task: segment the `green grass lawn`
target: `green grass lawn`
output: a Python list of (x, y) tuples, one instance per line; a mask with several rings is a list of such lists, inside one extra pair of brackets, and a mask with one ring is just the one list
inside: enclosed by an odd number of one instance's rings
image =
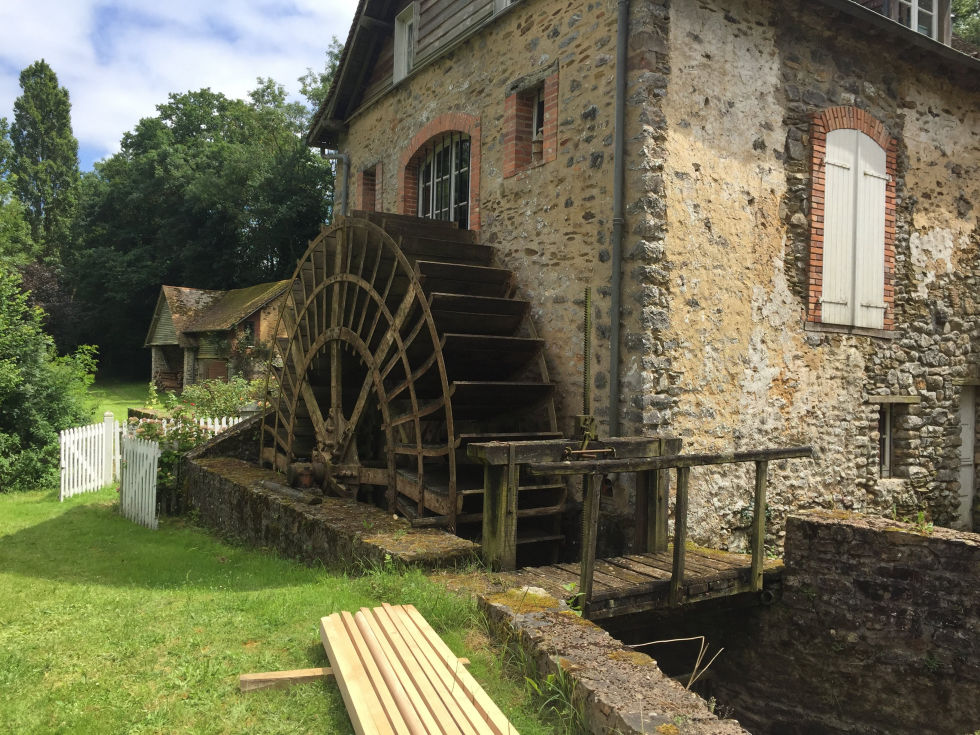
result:
[(125, 423), (128, 407), (142, 407), (148, 398), (148, 381), (141, 382), (112, 380), (98, 380), (88, 389), (90, 404), (95, 422), (101, 421), (105, 411), (111, 411), (114, 415), (115, 419)]
[(320, 616), (386, 602), (415, 604), (456, 654), (472, 659), (471, 671), (521, 733), (552, 733), (558, 725), (545, 719), (526, 694), (523, 679), (502, 665), (503, 655), (490, 647), (475, 604), (432, 583), (420, 573), (382, 570), (357, 578), (308, 567), (263, 552), (230, 545), (185, 522), (163, 519), (157, 532), (133, 524), (116, 514), (116, 491), (107, 489), (58, 503), (56, 492), (0, 495), (0, 717), (0, 733), (349, 733), (353, 731), (335, 681), (301, 684), (286, 690), (239, 693), (236, 678), (243, 673), (329, 665), (317, 635)]

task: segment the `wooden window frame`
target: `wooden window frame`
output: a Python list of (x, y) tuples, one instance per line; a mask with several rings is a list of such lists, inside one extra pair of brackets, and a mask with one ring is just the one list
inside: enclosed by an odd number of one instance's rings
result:
[[(826, 109), (814, 115), (811, 126), (811, 196), (810, 219), (809, 290), (806, 319), (808, 327), (825, 326), (834, 329), (888, 333), (895, 330), (894, 308), (897, 146), (897, 140), (889, 135), (883, 124), (865, 111), (851, 106), (840, 106)], [(885, 193), (882, 300), (884, 309), (881, 331), (823, 320), (824, 259), (827, 136), (830, 132), (841, 129), (856, 130), (868, 136), (884, 150), (886, 180)]]
[(480, 202), (481, 144), (481, 125), (479, 117), (460, 112), (455, 112), (438, 116), (423, 126), (404, 149), (400, 158), (398, 172), (398, 200), (401, 214), (419, 216), (419, 165), (426, 157), (434, 142), (449, 134), (460, 133), (469, 136), (470, 144), (468, 219), (468, 229), (479, 230), (481, 221)]
[(413, 70), (418, 32), (418, 2), (413, 2), (399, 13), (395, 18), (394, 37), (393, 83), (396, 84), (410, 74)]

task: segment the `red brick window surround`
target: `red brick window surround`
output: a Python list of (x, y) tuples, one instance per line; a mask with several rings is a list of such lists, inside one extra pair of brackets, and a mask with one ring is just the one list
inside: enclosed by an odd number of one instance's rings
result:
[(358, 173), (357, 182), (357, 208), (362, 210), (371, 211), (377, 210), (380, 203), (379, 198), (377, 195), (380, 188), (380, 183), (381, 163), (362, 170)]
[(419, 166), (434, 149), (449, 136), (457, 133), (469, 136), (469, 204), (468, 208), (469, 230), (480, 230), (481, 125), (479, 117), (463, 113), (456, 112), (441, 115), (424, 125), (413, 137), (400, 156), (399, 169), (399, 191), (400, 213), (419, 216)]
[(556, 71), (537, 83), (515, 92), (505, 99), (504, 120), (504, 150), (503, 177), (511, 177), (527, 169), (555, 160), (557, 156), (558, 109), (558, 72)]
[[(890, 136), (882, 123), (865, 111), (851, 106), (836, 106), (816, 113), (812, 121), (811, 188), (808, 323), (862, 327), (880, 311), (880, 325), (871, 328), (894, 330), (894, 309), (897, 139)], [(840, 142), (853, 140), (858, 152), (848, 161), (833, 160), (841, 148)], [(841, 256), (842, 238), (847, 238), (849, 229), (855, 233), (850, 243), (852, 271)], [(834, 135), (832, 153), (828, 157), (828, 136), (835, 131), (857, 131), (854, 136)], [(879, 206), (881, 189), (874, 195), (873, 187), (883, 181), (883, 229)], [(868, 161), (880, 160), (885, 171), (878, 171)], [(846, 187), (852, 185), (855, 192), (854, 197)], [(870, 195), (863, 189), (870, 184)]]

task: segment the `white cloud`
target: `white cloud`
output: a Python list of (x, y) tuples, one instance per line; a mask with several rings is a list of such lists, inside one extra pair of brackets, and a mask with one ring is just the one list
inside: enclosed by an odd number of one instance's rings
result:
[(82, 149), (100, 156), (114, 152), (123, 133), (133, 128), (140, 118), (155, 115), (155, 105), (166, 101), (168, 94), (207, 87), (231, 97), (243, 97), (255, 84), (256, 77), (272, 77), (298, 96), (298, 79), (308, 68), (322, 69), (326, 49), (333, 35), (345, 41), (357, 0), (175, 0), (72, 0), (31, 0), (9, 4), (0, 28), (0, 116), (12, 117), (13, 102), (20, 93), (18, 71), (41, 57), (49, 63), (71, 95), (73, 127)]

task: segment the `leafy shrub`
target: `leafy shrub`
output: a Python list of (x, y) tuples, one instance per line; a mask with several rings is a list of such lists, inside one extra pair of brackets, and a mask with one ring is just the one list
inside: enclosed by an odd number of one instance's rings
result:
[(220, 379), (208, 380), (186, 387), (178, 397), (169, 392), (164, 404), (172, 411), (179, 406), (191, 417), (210, 418), (239, 415), (245, 406), (254, 402), (261, 402), (265, 396), (265, 378), (248, 381), (238, 375), (225, 381)]
[(171, 417), (165, 421), (158, 419), (130, 419), (130, 430), (133, 436), (158, 442), (161, 450), (157, 472), (157, 502), (165, 513), (181, 513), (185, 508), (179, 485), (178, 470), (181, 456), (212, 437), (211, 432), (199, 425), (183, 406), (178, 405), (171, 412)]
[(59, 431), (88, 423), (92, 420), (91, 410), (85, 408), (86, 390), (93, 380), (96, 363), (96, 348), (84, 345), (71, 355), (58, 357), (51, 337), (42, 328), (44, 312), (28, 305), (28, 295), (22, 291), (20, 277), (6, 266), (0, 264), (0, 492), (43, 488), (57, 484), (59, 456)]

